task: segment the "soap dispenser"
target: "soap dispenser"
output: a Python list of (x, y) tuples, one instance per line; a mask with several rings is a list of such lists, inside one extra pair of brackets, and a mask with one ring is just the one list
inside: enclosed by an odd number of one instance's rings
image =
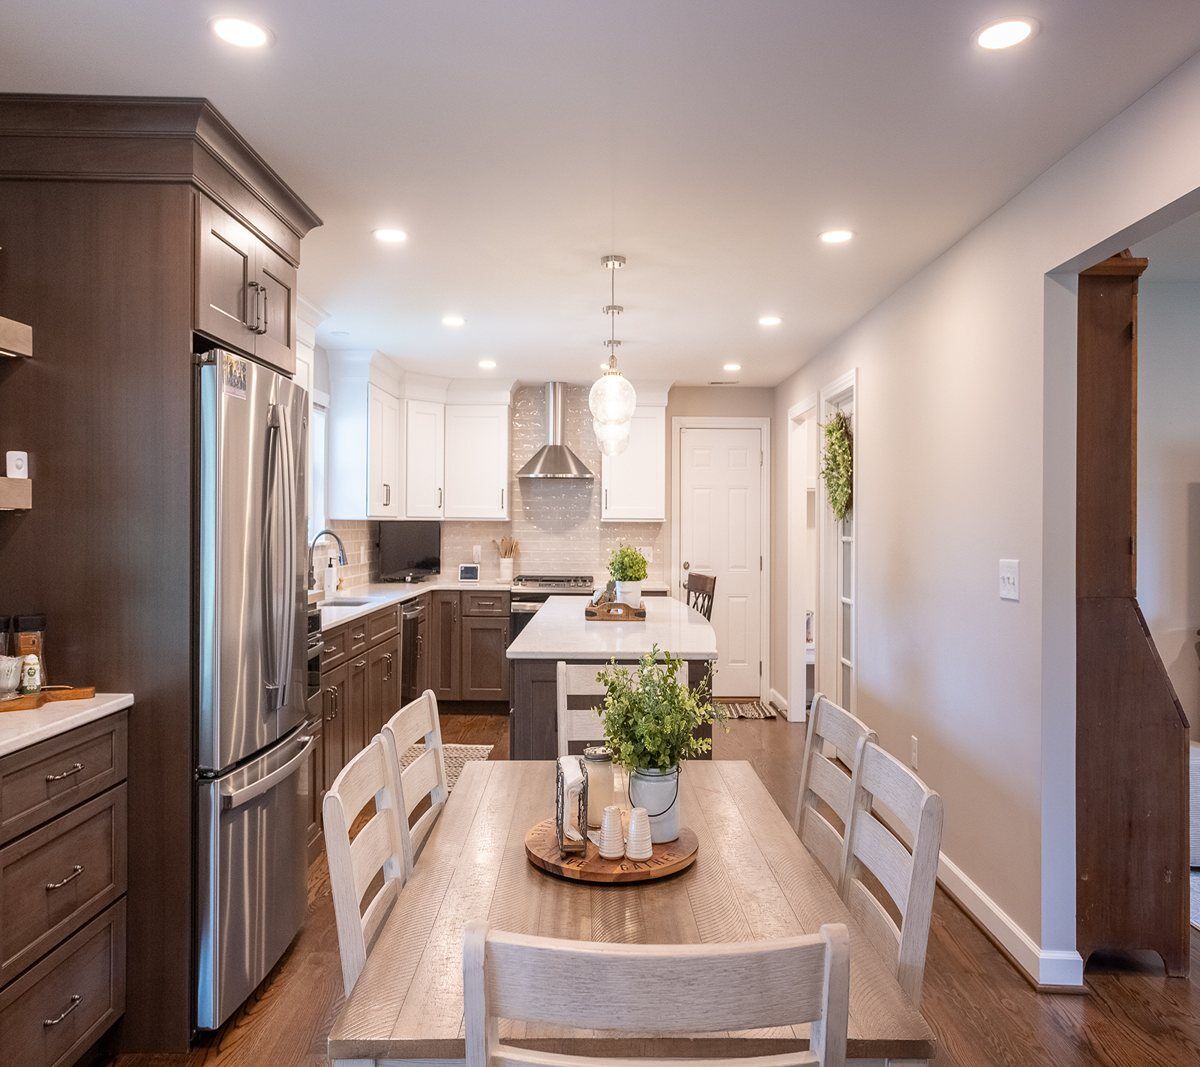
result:
[(327, 566), (324, 571), (323, 579), (324, 597), (327, 599), (333, 598), (336, 594), (338, 585), (338, 579), (336, 566), (334, 557), (330, 556), (328, 560)]

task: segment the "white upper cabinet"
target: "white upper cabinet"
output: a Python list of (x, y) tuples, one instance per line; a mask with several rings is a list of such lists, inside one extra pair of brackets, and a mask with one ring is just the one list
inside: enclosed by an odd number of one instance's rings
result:
[(445, 514), (445, 404), (433, 401), (408, 399), (406, 403), (405, 419), (406, 493), (405, 517), (412, 519), (441, 519)]
[(400, 400), (373, 384), (368, 386), (368, 518), (393, 519), (401, 516), (400, 452), (401, 412)]
[(447, 405), (445, 412), (445, 487), (443, 515), (445, 519), (504, 520), (509, 519), (509, 406), (496, 404), (464, 405)]
[(601, 521), (632, 521), (663, 522), (666, 516), (666, 407), (639, 407), (633, 417), (629, 443), (624, 451), (614, 457), (602, 456), (601, 483)]

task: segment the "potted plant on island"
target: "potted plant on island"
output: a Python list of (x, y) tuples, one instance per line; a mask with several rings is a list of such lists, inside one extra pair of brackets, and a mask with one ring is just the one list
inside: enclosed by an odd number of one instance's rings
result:
[(711, 751), (711, 739), (696, 736), (700, 727), (724, 720), (723, 708), (711, 702), (711, 670), (694, 690), (687, 685), (685, 662), (655, 647), (638, 662), (636, 669), (610, 664), (599, 671), (597, 679), (607, 690), (601, 713), (606, 739), (615, 763), (625, 767), (629, 775), (629, 799), (631, 806), (645, 808), (650, 818), (651, 838), (654, 843), (674, 841), (679, 837), (678, 801), (680, 762)]
[(635, 608), (641, 607), (642, 597), (642, 582), (646, 579), (648, 571), (646, 557), (639, 551), (630, 545), (620, 545), (611, 552), (609, 563), (609, 574), (615, 585), (615, 600)]

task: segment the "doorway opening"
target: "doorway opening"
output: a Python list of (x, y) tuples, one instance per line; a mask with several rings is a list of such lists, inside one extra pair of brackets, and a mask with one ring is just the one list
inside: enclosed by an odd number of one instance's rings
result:
[(788, 411), (788, 456), (787, 543), (788, 577), (787, 718), (795, 723), (805, 721), (815, 692), (817, 591), (819, 576), (817, 478), (817, 459), (819, 446), (818, 397), (814, 395)]

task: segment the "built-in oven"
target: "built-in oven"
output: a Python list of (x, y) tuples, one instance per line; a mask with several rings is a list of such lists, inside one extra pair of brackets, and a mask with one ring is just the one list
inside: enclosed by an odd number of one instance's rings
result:
[(308, 610), (306, 632), (305, 690), (307, 719), (311, 722), (319, 721), (322, 715), (320, 674), (321, 670), (321, 657), (324, 645), (321, 623), (320, 609), (312, 605)]
[(428, 674), (425, 636), (428, 596), (423, 595), (404, 604), (401, 610), (401, 705), (405, 706), (418, 697), (428, 686)]

